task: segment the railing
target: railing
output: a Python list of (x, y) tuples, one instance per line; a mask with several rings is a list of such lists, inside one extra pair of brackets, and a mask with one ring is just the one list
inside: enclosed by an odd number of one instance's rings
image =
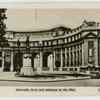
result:
[(62, 68), (62, 71), (68, 71), (68, 68)]
[(59, 71), (59, 68), (53, 68), (53, 71)]
[(49, 71), (50, 68), (48, 67), (42, 67), (42, 71)]

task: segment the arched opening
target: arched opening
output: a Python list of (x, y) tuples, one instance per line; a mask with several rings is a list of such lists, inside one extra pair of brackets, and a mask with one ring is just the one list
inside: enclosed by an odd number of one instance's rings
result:
[(19, 50), (14, 56), (13, 63), (14, 61), (14, 66), (13, 71), (17, 71), (18, 69), (19, 68), (20, 68), (20, 70), (23, 65), (23, 61), (22, 56), (23, 55)]
[(35, 58), (34, 56), (34, 70), (38, 69), (36, 68), (39, 67), (39, 54), (36, 54)]
[(33, 52), (32, 55), (32, 60), (31, 58), (32, 62), (31, 61), (33, 69), (34, 70), (36, 70), (39, 65), (39, 54), (35, 52)]
[(47, 65), (49, 68), (53, 67), (53, 56), (54, 55), (50, 54), (47, 59)]
[(52, 53), (50, 52), (45, 52), (43, 55), (43, 67), (53, 66), (52, 65), (52, 59), (53, 61), (52, 57)]

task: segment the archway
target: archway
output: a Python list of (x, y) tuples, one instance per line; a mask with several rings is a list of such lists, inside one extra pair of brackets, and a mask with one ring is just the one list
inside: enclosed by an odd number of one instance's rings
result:
[(20, 70), (23, 64), (23, 59), (22, 58), (23, 52), (22, 54), (19, 50), (14, 56), (13, 63), (14, 61), (13, 65), (14, 65), (13, 71), (17, 71), (18, 69), (19, 66), (20, 68)]
[(49, 68), (53, 67), (53, 54), (50, 54), (47, 59), (47, 65)]
[(31, 61), (32, 59), (31, 65), (32, 63), (33, 70), (36, 70), (39, 65), (39, 54), (35, 52), (33, 52), (32, 54), (32, 58)]
[(43, 67), (47, 67), (53, 65), (50, 63), (54, 60), (52, 59), (53, 57), (51, 52), (50, 52), (45, 52), (43, 55)]

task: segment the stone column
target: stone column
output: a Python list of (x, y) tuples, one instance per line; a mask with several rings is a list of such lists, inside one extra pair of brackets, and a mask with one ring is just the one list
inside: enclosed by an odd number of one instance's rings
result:
[(82, 53), (81, 51), (82, 55), (82, 66), (84, 66), (84, 44), (82, 42)]
[(76, 67), (78, 67), (78, 59), (77, 48), (77, 44), (76, 46)]
[(56, 52), (57, 51), (53, 50), (53, 68), (57, 67), (55, 65), (56, 56)]
[(81, 58), (80, 53), (80, 44), (79, 46), (79, 57), (78, 55), (79, 63), (79, 68), (80, 66), (80, 61), (81, 60), (80, 56)]
[(97, 67), (98, 65), (98, 40), (95, 40), (94, 43), (94, 62)]
[(61, 67), (60, 65), (60, 71), (62, 71), (63, 65), (63, 57), (62, 53), (63, 53), (61, 48), (60, 53), (60, 57), (61, 57), (60, 61), (61, 65), (60, 63)]
[(42, 69), (43, 65), (43, 53), (41, 49), (40, 51), (40, 60), (39, 65), (40, 65), (37, 70), (38, 70), (38, 74), (41, 74)]
[(69, 46), (69, 67), (71, 67), (71, 48)]
[(67, 67), (67, 48), (65, 48), (65, 67)]
[(4, 69), (4, 51), (2, 51), (2, 70), (1, 71), (5, 70)]
[(53, 65), (51, 71), (53, 71), (53, 70), (56, 66), (55, 67), (56, 57), (56, 50), (53, 50)]
[(12, 73), (13, 69), (13, 51), (11, 51), (11, 65), (10, 70)]
[(88, 40), (84, 39), (84, 42), (82, 50), (85, 50), (83, 51), (84, 55), (83, 53), (84, 59), (81, 60), (84, 60), (84, 64), (85, 66), (89, 64), (88, 59), (88, 52), (89, 54), (88, 49)]
[(73, 57), (73, 67), (75, 67), (74, 64), (74, 59), (75, 61), (74, 56), (74, 46), (72, 51)]

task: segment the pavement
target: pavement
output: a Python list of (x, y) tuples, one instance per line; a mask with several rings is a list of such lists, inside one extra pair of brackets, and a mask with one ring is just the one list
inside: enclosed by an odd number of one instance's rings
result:
[(83, 80), (90, 79), (90, 77), (89, 77), (83, 76), (85, 77), (80, 76), (76, 77), (72, 76), (66, 76), (52, 77), (34, 77), (36, 76), (32, 77), (23, 77), (15, 76), (15, 72), (1, 72), (0, 75), (0, 81), (11, 81), (24, 82), (51, 82), (64, 81), (68, 81), (79, 80)]

